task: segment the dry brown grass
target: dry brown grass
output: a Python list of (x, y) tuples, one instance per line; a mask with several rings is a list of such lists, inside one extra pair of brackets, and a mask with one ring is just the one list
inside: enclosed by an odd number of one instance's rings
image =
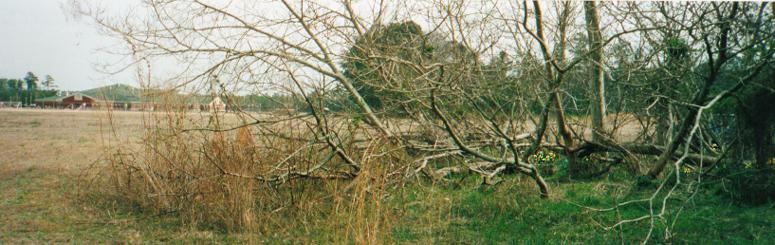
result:
[[(350, 176), (354, 168), (321, 141), (315, 127), (302, 120), (293, 120), (267, 125), (245, 127), (223, 132), (207, 130), (186, 131), (194, 128), (228, 129), (245, 122), (248, 118), (231, 114), (215, 116), (205, 113), (169, 110), (161, 113), (142, 113), (143, 134), (137, 144), (106, 143), (105, 165), (92, 169), (91, 181), (100, 184), (88, 193), (112, 197), (158, 215), (174, 216), (189, 229), (210, 229), (257, 234), (261, 237), (270, 237), (279, 233), (291, 234), (283, 239), (303, 241), (312, 233), (325, 234), (317, 237), (331, 241), (354, 241), (358, 243), (374, 243), (385, 240), (389, 233), (394, 213), (382, 205), (389, 183), (388, 173), (393, 173), (402, 155), (390, 150), (390, 144), (376, 140), (360, 144), (345, 143), (340, 147), (359, 164), (357, 176)], [(121, 114), (108, 114), (109, 122), (120, 120)]]
[[(101, 217), (88, 207), (83, 207), (75, 204), (74, 196), (80, 171), (94, 163), (102, 155), (101, 132), (101, 113), (89, 112), (2, 109), (0, 113), (0, 200), (0, 239), (0, 243), (41, 242), (64, 242), (73, 241), (77, 236), (77, 229), (89, 230), (94, 223), (101, 222)], [(117, 133), (130, 138), (141, 126), (133, 114), (116, 115), (121, 118)], [(80, 241), (89, 241), (91, 237), (86, 237)]]
[[(369, 142), (366, 148), (346, 149), (363, 165), (359, 175), (351, 180), (325, 180), (314, 178), (288, 178), (276, 181), (262, 181), (244, 176), (276, 176), (284, 171), (306, 169), (329, 154), (323, 145), (308, 146), (307, 142), (264, 136), (274, 129), (283, 128), (288, 136), (299, 138), (310, 137), (309, 127), (296, 120), (268, 128), (241, 129), (222, 133), (199, 131), (173, 133), (176, 129), (204, 127), (210, 117), (196, 113), (162, 113), (32, 110), (0, 110), (0, 134), (4, 139), (0, 144), (0, 173), (3, 203), (1, 215), (7, 219), (0, 224), (0, 241), (89, 241), (72, 235), (72, 229), (98, 229), (96, 240), (129, 241), (147, 241), (157, 234), (182, 239), (207, 240), (220, 238), (220, 231), (238, 232), (237, 240), (279, 240), (303, 242), (324, 241), (355, 241), (359, 243), (373, 243), (386, 240), (396, 216), (394, 211), (383, 205), (389, 184), (386, 175), (395, 169), (384, 161), (399, 161), (399, 155), (391, 154), (371, 157), (389, 148), (384, 142)], [(117, 215), (128, 211), (146, 213), (152, 217), (151, 222), (171, 222), (181, 224), (170, 230), (148, 227), (138, 217)], [(321, 175), (349, 169), (338, 158), (334, 157)], [(217, 122), (224, 128), (244, 122), (241, 118), (228, 114)]]

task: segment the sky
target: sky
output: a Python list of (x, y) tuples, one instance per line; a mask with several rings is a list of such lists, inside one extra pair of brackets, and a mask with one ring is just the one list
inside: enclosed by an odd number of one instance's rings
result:
[(118, 59), (103, 50), (120, 45), (120, 41), (98, 33), (97, 27), (86, 19), (75, 19), (62, 7), (68, 2), (64, 0), (0, 0), (0, 78), (23, 78), (29, 70), (42, 79), (48, 74), (55, 78), (55, 83), (61, 90), (83, 90), (116, 83), (122, 83), (136, 86), (136, 81), (131, 70), (115, 74), (109, 74), (99, 71), (100, 64), (108, 63)]
[[(109, 12), (113, 11), (119, 13), (139, 3), (137, 0), (0, 0), (0, 78), (23, 78), (28, 71), (34, 72), (41, 80), (47, 75), (51, 75), (59, 89), (73, 91), (84, 90), (106, 85), (120, 83), (138, 86), (134, 68), (115, 74), (109, 74), (98, 68), (108, 64), (115, 64), (126, 62), (126, 58), (109, 54), (109, 51), (124, 50), (123, 42), (99, 33), (96, 25), (87, 18), (74, 18), (65, 6), (75, 1), (91, 5), (96, 5)], [(369, 13), (368, 8), (371, 4), (367, 1), (355, 1), (362, 4), (356, 6), (357, 12)], [(176, 66), (162, 63), (159, 67), (153, 67), (156, 73)]]

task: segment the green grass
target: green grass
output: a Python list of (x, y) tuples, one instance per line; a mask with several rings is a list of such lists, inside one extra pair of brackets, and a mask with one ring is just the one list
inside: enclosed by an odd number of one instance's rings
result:
[(81, 243), (148, 242), (154, 243), (161, 242), (189, 243), (196, 242), (212, 243), (232, 240), (239, 236), (209, 231), (198, 231), (182, 228), (177, 218), (169, 216), (158, 216), (144, 213), (117, 200), (111, 200), (103, 196), (96, 199), (87, 197), (76, 197), (77, 176), (61, 175), (48, 170), (30, 167), (26, 169), (4, 174), (0, 179), (0, 218), (0, 244), (37, 243)]
[[(409, 244), (419, 243), (492, 244), (562, 244), (570, 243), (619, 244), (622, 236), (626, 244), (639, 242), (646, 236), (648, 221), (626, 224), (620, 229), (605, 230), (602, 226), (609, 226), (616, 222), (616, 212), (599, 212), (587, 210), (571, 203), (595, 207), (608, 207), (614, 204), (614, 195), (621, 200), (639, 198), (649, 195), (653, 190), (634, 192), (628, 190), (631, 184), (614, 175), (610, 178), (567, 183), (550, 178), (553, 195), (549, 200), (540, 199), (528, 178), (515, 176), (506, 176), (501, 184), (485, 190), (479, 190), (479, 180), (474, 177), (453, 177), (460, 185), (437, 185), (422, 181), (395, 190), (383, 201), (383, 208), (392, 212), (393, 218), (385, 242)], [(28, 168), (0, 178), (0, 187), (3, 191), (0, 213), (5, 219), (0, 225), (0, 243), (42, 242), (47, 243), (105, 243), (109, 242), (152, 243), (237, 243), (265, 241), (283, 243), (319, 243), (342, 242), (341, 230), (347, 226), (346, 222), (330, 222), (345, 217), (326, 214), (331, 207), (323, 204), (309, 223), (279, 234), (250, 234), (238, 232), (229, 233), (217, 228), (203, 226), (193, 227), (181, 223), (174, 213), (161, 215), (149, 212), (104, 193), (76, 195), (79, 186), (75, 177), (54, 173), (44, 169)], [(664, 232), (665, 224), (657, 223), (650, 243), (733, 244), (767, 244), (775, 239), (775, 207), (772, 203), (759, 206), (740, 206), (716, 194), (710, 186), (706, 187), (692, 198), (682, 192), (669, 202), (670, 211), (666, 218), (671, 223), (680, 205), (686, 205), (671, 230), (673, 238), (665, 240)], [(624, 218), (638, 217), (648, 212), (647, 206), (643, 204), (624, 207), (618, 213)], [(287, 220), (272, 221), (290, 223), (299, 220), (288, 215)], [(314, 191), (313, 187), (306, 187), (308, 191)]]
[[(424, 190), (406, 190), (402, 196), (404, 203), (414, 200), (419, 204), (410, 206), (394, 232), (394, 239), (399, 242), (412, 243), (429, 240), (428, 236), (438, 236), (430, 240), (446, 243), (483, 244), (554, 244), (579, 243), (606, 244), (621, 243), (622, 236), (626, 244), (638, 242), (645, 238), (648, 228), (648, 220), (622, 226), (621, 235), (619, 229), (604, 230), (602, 226), (609, 226), (617, 222), (616, 212), (600, 212), (584, 209), (570, 202), (592, 207), (610, 207), (614, 205), (613, 193), (622, 191), (629, 183), (613, 182), (598, 180), (576, 183), (553, 184), (554, 197), (549, 200), (541, 200), (524, 183), (517, 183), (511, 178), (496, 188), (483, 191), (474, 190), (477, 181), (469, 181), (463, 184), (464, 188), (428, 187)], [(775, 239), (775, 211), (772, 204), (755, 207), (730, 205), (730, 200), (704, 192), (693, 197), (689, 202), (685, 202), (687, 195), (679, 194), (668, 202), (667, 222), (671, 222), (680, 206), (686, 204), (671, 231), (671, 239), (666, 241), (664, 235), (665, 225), (657, 222), (650, 241), (658, 243), (765, 244)], [(618, 211), (622, 218), (633, 218), (648, 214), (648, 205), (642, 204), (623, 207)], [(450, 206), (448, 210), (438, 210), (442, 203), (434, 202), (435, 198), (418, 198), (420, 192), (434, 192), (449, 199)], [(431, 218), (446, 219), (446, 224), (428, 231), (423, 221)], [(645, 190), (641, 192), (625, 193), (631, 198), (640, 198), (650, 195), (653, 190)]]

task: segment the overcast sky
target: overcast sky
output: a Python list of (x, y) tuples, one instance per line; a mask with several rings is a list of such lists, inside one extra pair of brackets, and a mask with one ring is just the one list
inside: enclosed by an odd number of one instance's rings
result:
[(0, 77), (7, 78), (23, 78), (28, 71), (32, 71), (41, 79), (47, 74), (51, 75), (60, 89), (69, 90), (82, 90), (115, 83), (137, 85), (130, 71), (115, 75), (108, 75), (95, 69), (99, 64), (109, 62), (117, 59), (97, 49), (114, 47), (118, 42), (108, 37), (98, 34), (97, 29), (93, 24), (84, 19), (76, 21), (61, 7), (67, 0), (0, 0)]

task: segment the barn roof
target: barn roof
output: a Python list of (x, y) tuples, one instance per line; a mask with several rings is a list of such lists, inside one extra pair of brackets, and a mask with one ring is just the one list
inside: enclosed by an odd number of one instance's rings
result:
[(50, 97), (40, 98), (36, 98), (35, 101), (38, 102), (61, 102), (66, 96), (52, 96)]
[(36, 99), (34, 100), (37, 102), (62, 102), (65, 98), (72, 97), (78, 95), (82, 96), (86, 98), (89, 98), (95, 101), (99, 101), (99, 100), (91, 96), (86, 95), (82, 94), (70, 94), (72, 95), (58, 96), (54, 96)]

